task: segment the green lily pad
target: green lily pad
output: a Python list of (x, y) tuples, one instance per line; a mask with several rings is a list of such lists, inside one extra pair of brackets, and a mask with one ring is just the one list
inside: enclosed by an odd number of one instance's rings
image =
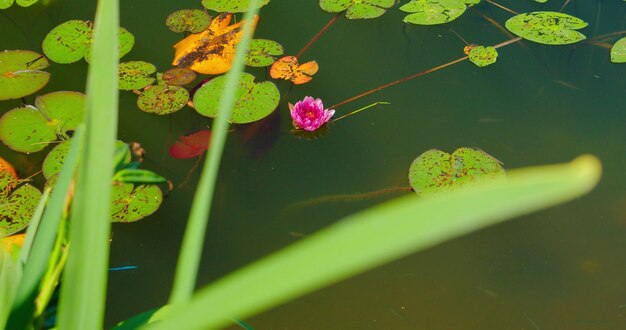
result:
[(0, 9), (6, 9), (12, 6), (14, 2), (14, 0), (0, 0)]
[[(75, 62), (83, 58), (88, 62), (90, 61), (93, 32), (92, 23), (88, 21), (78, 20), (70, 20), (59, 25), (52, 29), (46, 36), (42, 44), (42, 48), (45, 55), (51, 60), (58, 63), (66, 64)], [(134, 44), (134, 36), (125, 29), (120, 27), (118, 34), (118, 46), (120, 58), (129, 52), (132, 48)]]
[(432, 149), (422, 154), (413, 161), (409, 170), (409, 181), (411, 186), (417, 194), (424, 195), (428, 195), (445, 191), (450, 191), (458, 188), (478, 181), (482, 182), (492, 180), (502, 179), (505, 175), (504, 170), (496, 159), (484, 152), (478, 149), (466, 148), (459, 148), (451, 155), (438, 149)]
[(480, 3), (481, 0), (464, 0), (464, 3), (470, 6), (472, 6)]
[(576, 30), (586, 27), (587, 23), (580, 19), (573, 16), (557, 12), (539, 11), (540, 12), (523, 13), (515, 16), (506, 21), (505, 25), (508, 30), (522, 38), (542, 44), (555, 45), (561, 45), (574, 43), (586, 39), (586, 36)]
[(625, 63), (626, 61), (626, 37), (624, 37), (617, 41), (612, 47), (610, 52), (611, 56), (611, 61), (614, 63)]
[(250, 43), (249, 50), (246, 59), (246, 65), (254, 67), (265, 67), (273, 64), (276, 60), (274, 56), (278, 56), (282, 55), (284, 51), (282, 45), (275, 41), (266, 39), (253, 39)]
[(16, 0), (16, 2), (19, 6), (24, 7), (28, 7), (38, 2), (40, 0)]
[[(211, 10), (218, 12), (223, 12), (234, 13), (245, 12), (249, 9), (250, 5), (250, 0), (202, 0), (201, 2), (204, 7)], [(270, 0), (261, 0), (259, 6), (259, 8), (264, 6), (269, 3)]]
[(189, 94), (186, 89), (178, 86), (172, 86), (162, 83), (155, 86), (151, 86), (142, 92), (137, 101), (137, 105), (142, 111), (162, 115), (170, 114), (183, 108), (187, 103), (189, 99)]
[(134, 222), (150, 215), (158, 209), (163, 199), (162, 193), (159, 187), (155, 185), (143, 185), (135, 186), (129, 183), (119, 183), (115, 182), (112, 188), (112, 207), (111, 212), (112, 222)]
[(67, 132), (75, 129), (77, 125), (84, 120), (85, 95), (81, 93), (64, 91), (50, 93), (36, 98), (34, 107), (29, 105), (11, 110), (4, 114), (0, 119), (0, 139), (9, 147), (14, 150), (26, 153), (40, 151), (59, 136), (64, 137)]
[(334, 13), (340, 12), (346, 10), (345, 16), (349, 19), (369, 19), (382, 16), (385, 12), (395, 4), (396, 0), (320, 0), (319, 3), (321, 9), (327, 12)]
[(131, 61), (129, 62), (124, 62), (119, 64), (119, 83), (118, 88), (121, 90), (134, 90), (143, 88), (155, 82), (155, 78), (150, 76), (152, 74), (156, 72), (156, 67), (150, 63), (142, 61)]
[(166, 18), (166, 25), (171, 31), (179, 33), (184, 32), (198, 33), (206, 29), (210, 25), (211, 18), (205, 11), (197, 9), (186, 9), (182, 10), (179, 10), (172, 13)]
[(59, 25), (52, 29), (45, 37), (42, 44), (42, 49), (45, 55), (51, 60), (57, 63), (67, 64), (75, 62), (84, 57), (85, 51), (89, 45), (93, 31), (91, 22), (80, 20), (70, 20)]
[[(71, 143), (71, 140), (65, 140), (54, 147), (46, 156), (43, 162), (42, 168), (42, 172), (46, 180), (49, 181), (57, 175), (61, 170), (66, 156), (69, 151)], [(131, 154), (127, 144), (122, 141), (118, 140), (115, 143), (116, 148), (121, 147), (126, 147), (126, 151), (123, 157), (123, 162), (130, 162), (131, 158)]]
[(50, 73), (40, 70), (48, 67), (49, 63), (47, 59), (38, 53), (26, 50), (5, 50), (0, 53), (0, 100), (17, 99), (34, 93), (44, 87), (48, 82), (50, 78)]
[(468, 7), (463, 0), (413, 0), (399, 8), (402, 11), (411, 13), (404, 18), (403, 21), (409, 23), (420, 25), (431, 25), (447, 23), (454, 20), (462, 15)]
[[(255, 77), (248, 73), (242, 73), (232, 113), (231, 122), (239, 124), (250, 123), (261, 119), (272, 113), (279, 104), (280, 94), (275, 84), (269, 81), (258, 83), (254, 82)], [(196, 91), (193, 100), (194, 106), (197, 112), (204, 116), (212, 118), (216, 116), (224, 87), (225, 80), (225, 76), (221, 76), (211, 80)]]
[(490, 46), (486, 47), (480, 46), (472, 48), (469, 54), (469, 60), (477, 66), (482, 67), (495, 63), (497, 59), (498, 53), (496, 49)]
[[(122, 58), (125, 55), (130, 52), (130, 51), (134, 45), (135, 40), (133, 35), (123, 27), (120, 27), (118, 33), (118, 58)], [(86, 47), (84, 54), (85, 61), (89, 63), (91, 62), (91, 46), (92, 40)]]
[(10, 195), (0, 197), (0, 237), (3, 237), (11, 235), (25, 228), (28, 224), (36, 208), (42, 193), (36, 188), (28, 184), (24, 184), (13, 191)]

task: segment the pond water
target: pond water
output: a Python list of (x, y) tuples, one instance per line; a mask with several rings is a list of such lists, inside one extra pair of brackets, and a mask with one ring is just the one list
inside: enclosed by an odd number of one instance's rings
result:
[[(245, 321), (257, 329), (626, 329), (626, 172), (626, 66), (610, 63), (608, 50), (585, 43), (566, 46), (547, 46), (525, 41), (500, 48), (498, 62), (482, 69), (466, 61), (384, 90), (337, 108), (337, 116), (378, 101), (390, 102), (334, 123), (328, 133), (313, 140), (290, 135), (291, 122), (286, 104), (312, 95), (331, 105), (372, 88), (462, 57), (463, 43), (456, 34), (470, 42), (491, 45), (511, 39), (478, 13), (502, 24), (513, 15), (484, 2), (453, 22), (439, 26), (414, 26), (401, 22), (405, 14), (394, 8), (377, 20), (351, 21), (341, 17), (300, 59), (318, 61), (321, 69), (310, 83), (294, 87), (279, 107), (279, 113), (265, 125), (261, 134), (249, 138), (236, 126), (225, 148), (198, 281), (200, 287), (234, 270), (290, 244), (357, 211), (409, 192), (401, 189), (371, 194), (389, 188), (408, 188), (407, 171), (412, 159), (432, 147), (450, 152), (461, 146), (480, 148), (502, 161), (506, 169), (571, 160), (579, 154), (591, 153), (603, 160), (603, 180), (592, 193), (574, 202), (510, 221), (413, 255), (306, 296)], [(144, 166), (170, 178), (176, 186), (153, 217), (131, 224), (114, 224), (110, 266), (138, 266), (134, 270), (110, 272), (106, 321), (107, 326), (166, 302), (198, 172), (193, 170), (196, 160), (171, 159), (167, 151), (178, 137), (206, 127), (211, 121), (186, 108), (168, 117), (141, 112), (136, 106), (136, 94), (121, 91), (119, 135), (123, 141), (139, 141), (147, 153)], [(134, 49), (121, 60), (145, 60), (164, 70), (170, 67), (174, 45), (182, 36), (168, 30), (163, 22), (169, 13), (182, 8), (201, 8), (200, 1), (121, 1), (121, 24), (136, 36)], [(1, 49), (41, 50), (40, 41), (52, 27), (71, 19), (93, 19), (94, 2), (54, 0), (25, 9), (16, 6), (0, 12)], [(316, 1), (273, 1), (263, 9), (255, 37), (278, 40), (287, 54), (294, 55), (334, 16), (321, 10)], [(591, 23), (582, 32), (591, 37), (626, 29), (626, 3), (619, 1), (572, 1), (564, 11)], [(82, 61), (71, 65), (51, 65), (52, 80), (39, 94), (59, 90), (84, 90), (87, 65)], [(0, 154), (25, 174), (36, 172), (44, 154), (20, 155), (0, 144)], [(529, 1), (502, 0), (498, 2), (519, 12), (560, 9), (564, 1), (553, 0), (544, 5)], [(2, 112), (19, 105), (19, 101), (0, 102)], [(286, 81), (278, 82), (282, 94), (290, 88)], [(266, 74), (264, 69), (253, 69), (260, 81)]]

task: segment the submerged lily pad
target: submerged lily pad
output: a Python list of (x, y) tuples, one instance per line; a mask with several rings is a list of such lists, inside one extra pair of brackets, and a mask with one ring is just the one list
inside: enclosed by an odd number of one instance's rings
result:
[[(223, 12), (234, 13), (245, 12), (249, 9), (250, 5), (250, 0), (202, 0), (201, 2), (204, 7), (210, 10), (218, 12)], [(262, 7), (269, 3), (270, 0), (262, 0), (259, 4), (258, 8)]]
[[(232, 112), (231, 122), (239, 124), (248, 123), (259, 120), (269, 115), (278, 105), (280, 97), (280, 93), (274, 83), (268, 82), (254, 83), (255, 77), (248, 73), (242, 73)], [(193, 100), (196, 111), (202, 115), (212, 118), (216, 116), (224, 87), (225, 80), (225, 76), (221, 76), (211, 80), (196, 91)]]
[(610, 52), (611, 56), (611, 61), (614, 63), (626, 63), (626, 37), (624, 37), (617, 41), (612, 47)]
[(420, 25), (431, 25), (447, 23), (454, 20), (462, 15), (468, 7), (463, 0), (413, 0), (399, 8), (402, 11), (412, 13), (406, 16), (403, 20), (405, 22)]
[(486, 47), (482, 46), (478, 46), (472, 48), (469, 53), (469, 60), (477, 66), (482, 67), (495, 63), (497, 59), (498, 53), (496, 49), (490, 46)]
[(34, 93), (44, 87), (48, 82), (50, 78), (50, 73), (40, 70), (48, 67), (49, 63), (47, 59), (38, 53), (26, 50), (5, 50), (0, 53), (0, 100), (17, 99)]
[(207, 28), (210, 24), (211, 18), (205, 11), (197, 9), (182, 9), (184, 10), (179, 10), (172, 13), (166, 18), (166, 25), (171, 31), (179, 33), (184, 32), (198, 33)]
[(75, 129), (77, 125), (84, 120), (85, 95), (81, 93), (64, 91), (50, 93), (36, 98), (34, 107), (29, 105), (11, 110), (4, 114), (0, 119), (0, 139), (11, 149), (22, 152), (34, 152), (42, 150), (59, 136), (63, 136), (69, 131)]
[(150, 215), (158, 210), (163, 198), (162, 193), (159, 187), (155, 185), (142, 185), (136, 186), (130, 183), (121, 183), (115, 182), (112, 188), (112, 207), (111, 212), (112, 222), (134, 222)]
[(155, 79), (156, 78), (149, 76), (156, 72), (156, 67), (150, 63), (142, 61), (132, 61), (128, 62), (119, 63), (119, 90), (131, 90), (140, 89), (154, 83)]
[(151, 86), (142, 92), (137, 101), (137, 105), (142, 111), (164, 115), (173, 113), (183, 108), (187, 103), (189, 99), (189, 94), (186, 89), (178, 86), (172, 86), (162, 83), (155, 86)]
[[(45, 55), (51, 60), (58, 63), (66, 64), (75, 62), (83, 58), (89, 63), (91, 55), (91, 48), (93, 33), (92, 23), (88, 21), (78, 20), (70, 20), (59, 25), (52, 29), (46, 36), (42, 44), (42, 48)], [(118, 34), (118, 46), (120, 58), (129, 52), (132, 48), (134, 44), (134, 36), (125, 29), (120, 27)]]
[(254, 39), (250, 41), (249, 51), (246, 58), (246, 65), (254, 67), (263, 67), (268, 66), (273, 64), (276, 60), (274, 56), (278, 56), (282, 55), (284, 51), (282, 45), (275, 41), (266, 39)]
[(3, 237), (11, 235), (25, 228), (28, 224), (36, 208), (42, 193), (36, 188), (28, 184), (24, 184), (7, 196), (0, 196), (0, 237)]
[(571, 44), (586, 39), (586, 36), (576, 30), (586, 27), (587, 23), (580, 19), (573, 16), (557, 12), (541, 11), (537, 12), (523, 13), (513, 17), (506, 21), (505, 25), (508, 30), (522, 38), (542, 44), (557, 45)]
[(172, 69), (165, 71), (162, 76), (163, 81), (168, 85), (175, 86), (180, 86), (188, 84), (195, 80), (196, 76), (195, 72), (189, 69), (185, 68), (172, 68)]
[(346, 10), (345, 16), (349, 19), (369, 19), (381, 16), (390, 8), (395, 4), (396, 0), (361, 0), (357, 1), (351, 0), (320, 0), (319, 4), (322, 10), (332, 13), (342, 12), (342, 11)]
[(428, 195), (445, 191), (450, 191), (455, 189), (478, 181), (482, 182), (490, 180), (502, 179), (505, 175), (504, 170), (496, 159), (484, 152), (478, 149), (466, 148), (458, 148), (452, 155), (440, 150), (432, 149), (422, 154), (413, 161), (409, 170), (409, 181), (411, 186), (417, 194), (424, 195)]

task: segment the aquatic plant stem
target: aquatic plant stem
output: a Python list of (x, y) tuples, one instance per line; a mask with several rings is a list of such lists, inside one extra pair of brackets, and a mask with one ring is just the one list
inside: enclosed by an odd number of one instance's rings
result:
[(334, 122), (338, 121), (347, 117), (355, 114), (367, 109), (373, 107), (377, 105), (388, 105), (392, 103), (386, 102), (376, 102), (374, 103), (361, 108), (348, 113), (341, 116), (332, 120), (332, 122)]
[(318, 39), (329, 29), (332, 25), (343, 13), (344, 12), (340, 12), (331, 19), (314, 37), (301, 49), (295, 57), (300, 58), (303, 53)]
[[(371, 94), (392, 86), (405, 82), (424, 75), (428, 74), (450, 66), (468, 59), (470, 56), (465, 56), (460, 58), (444, 64), (435, 67), (409, 76), (404, 78), (399, 79), (362, 93), (340, 102), (328, 108), (335, 109), (341, 106)], [(496, 49), (516, 42), (522, 40), (521, 36), (516, 38), (511, 39), (493, 46)]]
[(484, 1), (495, 6), (508, 12), (513, 14), (514, 15), (518, 15), (519, 13), (508, 8), (495, 2), (491, 0), (486, 0)]
[(251, 9), (244, 14), (244, 21), (243, 36), (236, 47), (235, 57), (231, 69), (226, 75), (226, 79), (219, 104), (218, 113), (212, 125), (212, 135), (208, 153), (193, 201), (181, 248), (179, 259), (177, 264), (173, 287), (169, 300), (171, 305), (184, 304), (190, 300), (195, 289), (197, 274), (201, 258), (205, 235), (208, 222), (221, 158), (229, 127), (229, 123), (235, 96), (243, 69), (247, 50), (253, 33), (253, 17), (258, 12), (259, 0), (251, 0), (249, 5)]
[(572, 0), (566, 0), (560, 9), (559, 12), (562, 12), (565, 8), (570, 2)]

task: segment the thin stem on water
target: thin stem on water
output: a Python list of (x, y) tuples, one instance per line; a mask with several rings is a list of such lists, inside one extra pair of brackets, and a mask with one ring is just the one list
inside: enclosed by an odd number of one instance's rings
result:
[(495, 2), (491, 0), (485, 0), (486, 2), (491, 4), (497, 7), (515, 15), (516, 15), (520, 14), (508, 8)]
[(572, 0), (566, 0), (560, 9), (559, 12), (562, 12), (565, 8), (570, 2)]
[(373, 107), (377, 105), (387, 105), (392, 104), (388, 102), (384, 102), (380, 101), (382, 102), (376, 102), (374, 103), (361, 108), (348, 113), (341, 116), (331, 121), (334, 122), (335, 122), (355, 114), (367, 109)]
[[(424, 71), (391, 82), (370, 90), (362, 93), (340, 102), (328, 108), (335, 109), (350, 102), (354, 101), (363, 97), (384, 89), (416, 78), (439, 70), (448, 67), (452, 65), (463, 61), (469, 58), (469, 56), (465, 56), (449, 62)], [(496, 49), (516, 42), (522, 40), (522, 37), (517, 37), (492, 46)]]
[(328, 29), (343, 13), (344, 12), (340, 12), (331, 19), (314, 37), (300, 50), (296, 56), (296, 58), (298, 58), (318, 39), (325, 33)]

